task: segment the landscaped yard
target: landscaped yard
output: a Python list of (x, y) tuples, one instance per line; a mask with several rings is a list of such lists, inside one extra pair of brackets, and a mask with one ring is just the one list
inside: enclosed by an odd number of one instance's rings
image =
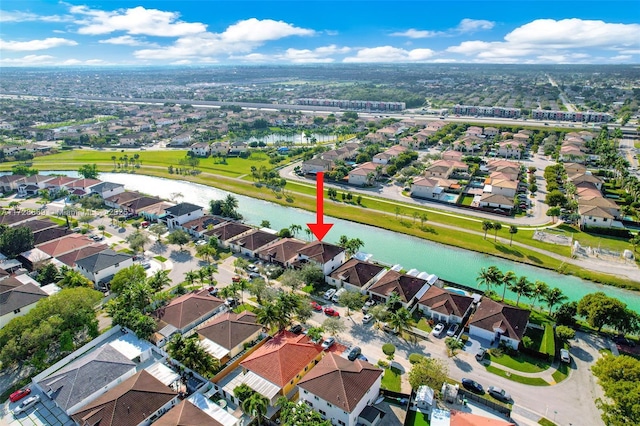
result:
[(385, 369), (382, 379), (381, 386), (382, 388), (396, 392), (401, 392), (401, 371), (395, 367), (391, 367)]
[(430, 424), (427, 418), (427, 415), (423, 413), (412, 410), (408, 410), (406, 418), (404, 425), (407, 426), (429, 426)]
[(493, 363), (502, 365), (511, 369), (527, 373), (534, 373), (543, 371), (549, 368), (550, 364), (542, 360), (534, 358), (528, 355), (520, 353), (516, 356), (512, 356), (505, 354), (499, 357), (488, 354), (487, 359)]
[(533, 386), (548, 386), (551, 385), (542, 378), (534, 377), (528, 377), (522, 376), (515, 374), (510, 373), (490, 365), (486, 367), (486, 370), (492, 373), (510, 380), (520, 383)]
[(569, 373), (570, 368), (568, 364), (564, 363), (561, 363), (558, 368), (552, 375), (552, 376), (556, 383), (558, 383), (567, 378)]
[(430, 333), (432, 330), (432, 328), (424, 317), (423, 317), (416, 323), (416, 327), (421, 330), (425, 332)]

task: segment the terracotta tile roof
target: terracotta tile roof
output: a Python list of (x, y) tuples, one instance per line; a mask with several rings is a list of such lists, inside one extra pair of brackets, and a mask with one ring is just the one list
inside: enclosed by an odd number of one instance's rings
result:
[(72, 188), (77, 188), (86, 189), (91, 186), (101, 183), (101, 181), (100, 180), (92, 179), (78, 179), (65, 185)]
[(483, 297), (476, 311), (471, 318), (469, 324), (485, 330), (493, 332), (497, 329), (502, 330), (502, 335), (509, 338), (520, 341), (525, 332), (530, 313), (528, 310), (518, 308), (502, 304), (485, 297)]
[(238, 245), (248, 250), (253, 251), (258, 249), (280, 238), (278, 235), (259, 230), (254, 230), (246, 235), (236, 237), (228, 242), (231, 244)]
[(72, 234), (41, 245), (37, 248), (53, 257), (67, 253), (93, 244), (95, 242), (82, 234)]
[(153, 312), (153, 316), (159, 320), (172, 325), (179, 329), (185, 327), (200, 318), (206, 316), (224, 304), (223, 300), (208, 294), (206, 290), (185, 294), (174, 299), (167, 305)]
[(404, 274), (391, 270), (389, 270), (374, 284), (370, 287), (369, 291), (386, 297), (395, 292), (397, 293), (402, 301), (406, 303), (410, 302), (413, 297), (420, 291), (427, 282), (426, 280)]
[(239, 235), (252, 229), (251, 227), (240, 223), (234, 222), (229, 222), (221, 225), (217, 227), (212, 230), (205, 232), (205, 235), (211, 236), (215, 236), (218, 240), (222, 241), (226, 241), (231, 239)]
[(283, 264), (293, 259), (297, 254), (298, 250), (305, 246), (306, 242), (290, 238), (286, 238), (273, 243), (273, 244), (261, 249), (257, 252), (258, 256)]
[(104, 200), (117, 205), (121, 205), (124, 203), (143, 197), (144, 195), (140, 193), (131, 191), (126, 191), (119, 194), (114, 195), (107, 198)]
[(365, 361), (357, 360), (352, 362), (334, 353), (329, 353), (298, 383), (299, 387), (317, 396), (347, 412), (351, 413), (382, 374), (382, 370)]
[(320, 241), (315, 241), (305, 245), (304, 247), (298, 250), (298, 254), (308, 257), (310, 259), (322, 264), (326, 263), (342, 252), (344, 252), (344, 248), (335, 245)]
[(184, 228), (189, 229), (197, 232), (201, 232), (207, 230), (209, 226), (215, 226), (227, 222), (227, 219), (216, 216), (206, 215), (199, 218), (186, 222), (181, 226)]
[(103, 251), (107, 249), (109, 245), (103, 244), (99, 244), (81, 248), (77, 250), (56, 257), (58, 261), (62, 262), (70, 267), (75, 267), (76, 261), (95, 254)]
[(258, 331), (262, 329), (262, 325), (256, 323), (256, 315), (250, 312), (246, 311), (240, 314), (229, 312), (217, 317), (198, 330), (199, 334), (208, 339), (229, 350), (236, 347), (244, 342)]
[(136, 425), (140, 423), (171, 400), (175, 398), (177, 394), (145, 370), (142, 370), (119, 385), (106, 392), (71, 416), (76, 423), (81, 425), (120, 426)]
[(428, 307), (432, 310), (447, 315), (454, 315), (462, 318), (473, 301), (472, 297), (462, 295), (455, 293), (449, 292), (436, 286), (431, 286), (418, 302), (421, 304)]
[(450, 417), (450, 426), (515, 426), (514, 423), (501, 420), (493, 418), (484, 417), (479, 415), (457, 411), (455, 410), (451, 410)]
[(241, 363), (242, 367), (255, 373), (274, 384), (283, 387), (292, 380), (314, 359), (323, 352), (320, 345), (314, 344), (304, 335), (299, 335), (286, 331), (281, 331), (270, 340), (254, 352)]
[(371, 279), (381, 272), (384, 268), (378, 265), (358, 260), (359, 259), (352, 258), (346, 262), (332, 273), (331, 272), (330, 277), (350, 284), (359, 287), (361, 287), (368, 283)]
[(183, 400), (181, 403), (171, 409), (158, 420), (154, 422), (154, 426), (201, 426), (205, 425), (210, 426), (224, 426), (222, 424), (211, 417), (187, 400)]
[[(34, 238), (34, 246), (36, 246), (47, 243), (72, 234), (72, 231), (65, 227), (60, 226), (56, 226), (50, 228), (38, 230), (33, 232)], [(29, 221), (25, 223), (33, 222), (34, 221)]]

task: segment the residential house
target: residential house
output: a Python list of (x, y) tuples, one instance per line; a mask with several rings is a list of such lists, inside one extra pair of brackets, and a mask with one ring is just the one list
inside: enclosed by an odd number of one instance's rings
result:
[(124, 192), (124, 185), (122, 184), (110, 182), (101, 182), (101, 183), (94, 185), (90, 187), (90, 193), (99, 195), (100, 197), (104, 199)]
[(493, 127), (485, 127), (483, 130), (483, 135), (485, 135), (487, 137), (494, 137), (498, 135), (499, 134), (499, 130), (497, 128)]
[(25, 176), (19, 175), (2, 175), (0, 178), (0, 190), (4, 193), (13, 191), (17, 191), (19, 184), (23, 183)]
[[(160, 198), (151, 196), (142, 196), (126, 202), (120, 203), (120, 209), (121, 209), (131, 214), (139, 215), (147, 209), (151, 207), (155, 206), (159, 204), (165, 205), (163, 201)], [(165, 208), (166, 213), (167, 208)]]
[(123, 147), (133, 147), (142, 145), (143, 139), (147, 136), (139, 133), (132, 133), (124, 135), (119, 138), (119, 145)]
[(603, 181), (599, 178), (593, 175), (589, 171), (581, 174), (574, 174), (569, 178), (572, 183), (577, 186), (584, 183), (591, 183), (599, 190), (603, 189), (602, 188)]
[(517, 350), (520, 343), (525, 333), (528, 323), (530, 311), (518, 308), (494, 301), (487, 297), (483, 297), (477, 307), (469, 322), (469, 335), (492, 341), (500, 341)]
[(158, 322), (158, 330), (163, 330), (168, 324), (171, 331), (170, 333), (161, 333), (162, 337), (156, 336), (156, 344), (160, 347), (164, 345), (170, 338), (173, 333), (185, 334), (203, 322), (227, 310), (223, 300), (210, 295), (206, 289), (205, 290), (195, 291), (185, 294), (173, 299), (166, 305), (159, 308), (151, 314)]
[(576, 175), (581, 175), (586, 173), (587, 172), (587, 168), (583, 164), (567, 162), (563, 164), (563, 166), (566, 172), (569, 177)]
[(160, 218), (164, 217), (166, 209), (176, 205), (173, 202), (162, 201), (155, 204), (150, 205), (142, 207), (138, 210), (138, 214), (139, 214), (146, 220), (152, 222), (158, 222)]
[(498, 156), (506, 158), (511, 158), (520, 159), (522, 155), (523, 150), (526, 146), (526, 143), (513, 139), (509, 139), (499, 142), (497, 145), (497, 149), (496, 151)]
[(259, 250), (268, 244), (279, 239), (279, 236), (273, 232), (267, 232), (259, 229), (255, 229), (247, 233), (236, 237), (227, 242), (229, 247), (232, 251), (241, 253), (251, 257), (257, 257), (257, 251)]
[(333, 167), (333, 161), (320, 158), (313, 158), (303, 162), (301, 168), (301, 172), (304, 174), (316, 174), (319, 172), (323, 172), (330, 171)]
[(292, 266), (298, 257), (298, 251), (308, 243), (306, 242), (292, 238), (285, 238), (276, 241), (260, 249), (256, 253), (257, 257), (264, 260), (269, 263), (277, 264), (285, 268)]
[(154, 426), (241, 426), (243, 421), (235, 417), (217, 404), (200, 394), (196, 393), (191, 396), (187, 399), (183, 400), (177, 405), (172, 408), (158, 420), (154, 422)]
[(420, 147), (420, 142), (417, 136), (407, 136), (402, 138), (399, 141), (399, 145), (408, 149), (413, 150), (418, 150)]
[(126, 254), (118, 253), (110, 249), (101, 252), (76, 260), (76, 269), (95, 284), (99, 288), (104, 288), (106, 283), (110, 281), (114, 274), (123, 269), (133, 265), (133, 260), (132, 256)]
[(406, 148), (399, 145), (395, 145), (381, 153), (379, 153), (373, 156), (373, 163), (385, 165), (389, 163), (392, 159), (397, 157), (401, 153), (406, 151)]
[(96, 244), (83, 247), (73, 251), (66, 253), (62, 255), (56, 256), (56, 259), (63, 264), (67, 265), (68, 267), (73, 268), (76, 266), (76, 261), (103, 251), (107, 249), (109, 245), (103, 244)]
[[(96, 242), (84, 235), (76, 233), (71, 233), (71, 234), (40, 244), (37, 246), (42, 252), (46, 253), (52, 257), (56, 257), (75, 250), (92, 245)], [(56, 230), (61, 228), (52, 228), (44, 232)], [(69, 231), (65, 228), (61, 229), (65, 231)]]
[(210, 145), (210, 149), (211, 155), (216, 156), (226, 156), (229, 154), (230, 148), (230, 144), (227, 142), (216, 142)]
[(102, 395), (70, 416), (79, 425), (98, 425), (102, 426), (137, 425), (148, 426), (163, 413), (178, 403), (178, 394), (144, 369)]
[(199, 142), (192, 144), (189, 149), (189, 153), (190, 152), (194, 155), (200, 157), (208, 157), (211, 153), (211, 148), (209, 143), (207, 142)]
[(381, 369), (365, 361), (360, 360), (350, 361), (334, 353), (329, 353), (298, 383), (299, 391), (299, 398), (333, 424), (344, 426), (355, 426), (359, 424), (367, 424), (359, 418), (367, 406), (372, 406), (379, 395), (382, 376)]
[(189, 203), (184, 203), (184, 202), (166, 209), (165, 210), (166, 215), (161, 219), (169, 229), (172, 229), (187, 222), (198, 218), (204, 216), (204, 207)]
[(104, 199), (104, 202), (106, 206), (116, 209), (121, 209), (124, 204), (131, 201), (144, 196), (143, 194), (133, 191), (126, 191), (110, 196)]
[(217, 216), (209, 215), (205, 215), (196, 219), (188, 221), (178, 227), (191, 235), (200, 238), (202, 238), (207, 230), (213, 229), (214, 227), (227, 222), (228, 220)]
[(241, 362), (240, 365), (245, 372), (243, 381), (267, 398), (273, 406), (279, 396), (286, 396), (295, 390), (296, 385), (321, 359), (324, 353), (319, 344), (315, 344), (304, 334), (297, 335), (286, 330), (282, 330)]
[(403, 306), (409, 308), (415, 300), (419, 300), (428, 289), (429, 285), (425, 279), (420, 278), (406, 274), (402, 274), (394, 270), (388, 270), (376, 283), (369, 287), (367, 292), (373, 300), (386, 303), (393, 292), (397, 294)]
[(37, 302), (49, 295), (37, 285), (31, 282), (24, 283), (13, 277), (5, 277), (0, 280), (0, 329), (7, 325), (13, 319), (25, 315), (36, 306)]
[(367, 162), (360, 165), (348, 173), (348, 182), (353, 185), (360, 186), (366, 186), (371, 185), (377, 176), (377, 168), (379, 165), (372, 162)]
[(36, 174), (31, 176), (24, 177), (17, 186), (17, 195), (21, 197), (32, 196), (37, 195), (40, 190), (45, 189), (47, 182), (55, 178), (52, 176), (48, 176)]
[(224, 363), (233, 358), (245, 349), (244, 345), (259, 339), (262, 333), (263, 325), (256, 323), (256, 314), (245, 310), (244, 312), (237, 314), (233, 312), (227, 312), (205, 323), (197, 330), (201, 343), (208, 352), (222, 363)]
[(615, 218), (607, 209), (594, 205), (579, 205), (578, 211), (580, 218), (581, 227), (587, 226), (609, 228), (611, 227)]
[(480, 137), (483, 133), (483, 128), (482, 128), (478, 126), (469, 126), (465, 132), (466, 136), (476, 137)]
[(96, 179), (84, 179), (80, 178), (82, 179), (77, 179), (65, 185), (71, 193), (76, 193), (79, 195), (81, 195), (79, 191), (81, 191), (83, 195), (89, 194), (92, 187), (101, 183), (101, 181)]
[(226, 248), (229, 247), (229, 241), (234, 238), (245, 234), (249, 232), (254, 228), (244, 224), (230, 221), (217, 226), (210, 230), (205, 231), (204, 235), (208, 237), (215, 237), (218, 241), (219, 245)]
[(381, 276), (386, 272), (385, 268), (379, 265), (359, 260), (360, 259), (352, 258), (346, 262), (325, 278), (327, 283), (336, 287), (354, 291), (365, 292), (372, 285), (379, 280)]
[(230, 143), (229, 149), (229, 153), (227, 153), (231, 156), (238, 156), (245, 152), (249, 151), (249, 147), (247, 143), (242, 141), (238, 141)]
[(418, 303), (419, 309), (426, 317), (430, 317), (435, 321), (447, 323), (461, 323), (464, 316), (471, 308), (474, 299), (472, 297), (453, 292), (448, 291), (434, 285), (430, 287), (420, 299)]
[(171, 138), (170, 146), (185, 146), (189, 144), (191, 142), (192, 136), (190, 133), (183, 133)]
[(443, 187), (440, 187), (438, 179), (421, 176), (414, 178), (410, 188), (411, 188), (411, 196), (413, 197), (429, 199), (437, 199), (443, 191)]
[(322, 269), (324, 276), (328, 275), (344, 263), (346, 254), (344, 248), (322, 241), (315, 241), (307, 244), (305, 246), (298, 250), (298, 256), (297, 263), (299, 264), (310, 263), (318, 265)]
[(521, 142), (525, 147), (530, 138), (530, 134), (525, 133), (525, 131), (519, 131), (519, 132), (513, 135), (512, 138), (516, 141)]
[(513, 198), (509, 198), (503, 195), (499, 194), (487, 193), (483, 193), (480, 199), (479, 203), (479, 207), (487, 209), (497, 209), (501, 210), (505, 212), (510, 212), (514, 207)]
[(578, 147), (574, 145), (568, 144), (563, 144), (560, 149), (558, 159), (560, 162), (567, 161), (578, 163), (583, 163), (587, 161), (588, 155), (583, 150)]
[(442, 159), (448, 161), (453, 161), (462, 162), (462, 158), (463, 156), (462, 152), (453, 150), (448, 150), (442, 153)]
[(58, 226), (57, 224), (48, 219), (32, 219), (34, 220), (27, 221), (20, 225), (20, 227), (25, 227), (31, 230), (35, 234), (51, 228), (57, 228)]
[(71, 415), (103, 394), (134, 375), (136, 371), (136, 364), (119, 351), (109, 344), (105, 344), (76, 359), (58, 370), (36, 381), (35, 384), (66, 414)]
[(505, 196), (507, 198), (513, 199), (516, 194), (518, 186), (518, 181), (513, 180), (506, 178), (491, 178), (491, 193)]
[(31, 213), (25, 213), (20, 211), (20, 210), (0, 209), (0, 224), (5, 225), (12, 227), (19, 226), (23, 223), (30, 220), (34, 220), (34, 215)]

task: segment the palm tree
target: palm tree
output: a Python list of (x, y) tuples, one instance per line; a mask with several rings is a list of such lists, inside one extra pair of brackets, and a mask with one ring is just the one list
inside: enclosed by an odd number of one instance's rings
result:
[(634, 251), (635, 252), (638, 245), (640, 245), (640, 233), (631, 238), (630, 241), (631, 245), (632, 244)]
[(406, 308), (403, 307), (395, 311), (392, 311), (389, 315), (388, 322), (401, 336), (404, 330), (411, 326), (414, 322), (411, 314)]
[(561, 292), (563, 291), (556, 287), (547, 292), (543, 297), (545, 301), (549, 308), (548, 314), (551, 315), (552, 309), (554, 306), (563, 302), (569, 298)]
[(386, 303), (386, 306), (392, 311), (396, 310), (398, 306), (402, 304), (402, 301), (398, 293), (394, 291), (389, 296)]
[(256, 322), (263, 325), (268, 328), (272, 328), (275, 326), (280, 324), (281, 313), (278, 305), (272, 303), (268, 304), (257, 311)]
[(516, 279), (517, 278), (516, 274), (512, 271), (508, 271), (502, 276), (501, 280), (503, 287), (502, 301), (504, 301), (507, 287), (511, 287), (513, 283)]
[(493, 229), (493, 223), (490, 221), (486, 220), (482, 222), (482, 228), (484, 232), (484, 238), (486, 241), (486, 236), (488, 231), (492, 229)]
[(93, 283), (87, 278), (78, 271), (69, 268), (65, 266), (60, 268), (58, 276), (58, 285), (64, 288), (87, 287), (92, 287)]
[(292, 233), (294, 237), (296, 237), (298, 232), (300, 232), (302, 229), (301, 225), (293, 224), (289, 227), (290, 232)]
[(198, 276), (196, 272), (194, 271), (188, 271), (185, 275), (185, 281), (187, 281), (191, 286), (198, 278)]
[(533, 285), (531, 293), (532, 301), (532, 310), (535, 309), (535, 305), (539, 299), (545, 295), (549, 291), (549, 287), (546, 283), (542, 281), (536, 280)]
[(533, 290), (532, 283), (528, 280), (526, 276), (521, 276), (514, 282), (509, 289), (517, 294), (516, 306), (519, 306), (519, 301), (521, 296), (527, 297), (531, 296)]
[(207, 268), (200, 268), (197, 272), (198, 278), (200, 282), (202, 289), (204, 286), (205, 280), (208, 276), (208, 271), (205, 269)]
[(492, 227), (494, 231), (494, 242), (497, 241), (497, 232), (502, 229), (502, 227), (501, 223), (497, 222), (492, 223)]
[(258, 425), (259, 426), (261, 425), (261, 421), (264, 415), (266, 415), (269, 404), (269, 400), (257, 392), (253, 392), (250, 397), (247, 398), (241, 402), (241, 408), (244, 413), (250, 416), (255, 417)]
[(513, 225), (510, 225), (509, 229), (510, 239), (510, 246), (512, 245), (513, 235), (517, 233), (518, 231), (518, 230), (517, 226)]
[(161, 290), (165, 286), (169, 285), (171, 283), (171, 279), (169, 278), (167, 270), (158, 270), (148, 279), (148, 283), (153, 290), (157, 292)]
[(496, 266), (491, 266), (487, 269), (481, 268), (480, 272), (477, 278), (478, 284), (479, 286), (482, 285), (487, 287), (487, 291), (491, 291), (491, 287), (496, 284), (500, 281), (500, 272)]

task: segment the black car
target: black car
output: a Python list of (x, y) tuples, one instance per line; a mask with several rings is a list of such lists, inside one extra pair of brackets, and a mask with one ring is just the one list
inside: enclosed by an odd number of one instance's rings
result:
[(465, 378), (463, 378), (461, 382), (464, 388), (465, 388), (475, 393), (483, 394), (484, 392), (483, 386), (475, 381), (471, 379)]
[(354, 361), (361, 353), (361, 348), (357, 346), (356, 346), (349, 349), (348, 352), (347, 358), (351, 361)]
[(293, 333), (298, 334), (302, 333), (303, 329), (301, 325), (299, 324), (295, 324), (297, 325), (292, 326), (289, 331)]

